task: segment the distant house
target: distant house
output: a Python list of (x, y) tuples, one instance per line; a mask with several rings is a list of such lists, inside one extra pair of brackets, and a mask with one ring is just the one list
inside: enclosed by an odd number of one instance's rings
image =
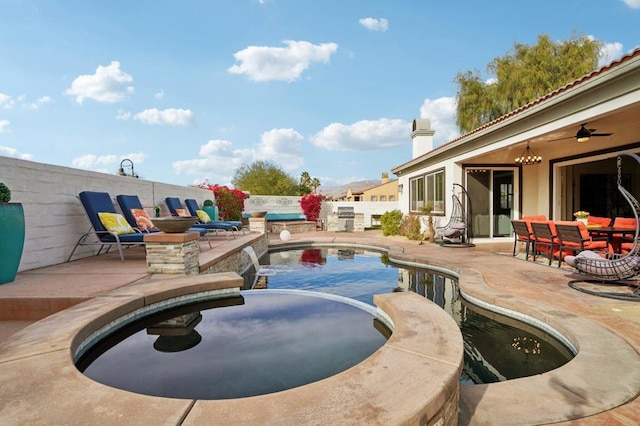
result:
[[(416, 119), (413, 123), (413, 157), (406, 162), (393, 168), (392, 172), (399, 177), (398, 208), (406, 214), (421, 214), (421, 207), (428, 202), (434, 206), (433, 216), (438, 216), (436, 225), (445, 223), (452, 211), (451, 196), (466, 190), (465, 202), (471, 212), (473, 236), (488, 238), (512, 236), (511, 220), (527, 215), (544, 215), (553, 220), (572, 220), (574, 211), (585, 210), (596, 216), (614, 217), (631, 215), (629, 206), (621, 202), (617, 187), (618, 173), (616, 159), (618, 151), (640, 152), (640, 48), (619, 59), (437, 148), (433, 148), (433, 130), (428, 119)], [(636, 161), (625, 156), (622, 163), (622, 184), (640, 199), (640, 168)]]
[(374, 202), (397, 201), (398, 189), (398, 179), (389, 180), (388, 173), (382, 173), (382, 179), (381, 184), (362, 191), (360, 201), (370, 201)]

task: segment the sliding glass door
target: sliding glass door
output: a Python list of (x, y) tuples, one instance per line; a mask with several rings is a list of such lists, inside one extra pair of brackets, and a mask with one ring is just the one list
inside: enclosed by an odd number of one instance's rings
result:
[(466, 171), (466, 189), (469, 195), (471, 216), (471, 224), (472, 238), (483, 238), (506, 237), (512, 235), (512, 229), (510, 221), (514, 218), (514, 213), (517, 209), (515, 193), (516, 168), (476, 168), (468, 167)]

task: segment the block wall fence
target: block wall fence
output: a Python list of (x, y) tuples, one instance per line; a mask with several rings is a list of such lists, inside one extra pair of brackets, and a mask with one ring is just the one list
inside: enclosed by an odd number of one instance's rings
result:
[[(170, 214), (164, 201), (165, 197), (194, 198), (201, 204), (205, 199), (214, 199), (211, 191), (188, 186), (174, 185), (127, 177), (35, 162), (0, 156), (0, 181), (10, 188), (12, 195), (11, 202), (23, 204), (26, 228), (25, 241), (19, 272), (57, 264), (64, 263), (80, 236), (92, 228), (78, 197), (81, 191), (104, 191), (110, 194), (118, 211), (116, 196), (121, 194), (138, 196), (149, 214), (153, 214), (153, 206), (160, 206), (162, 215)], [(245, 202), (245, 212), (262, 211), (302, 213), (298, 197), (253, 196)], [(399, 208), (397, 202), (325, 202), (322, 207), (320, 219), (324, 219), (339, 206), (354, 206), (355, 213), (364, 213), (366, 227), (371, 226), (371, 214), (379, 214)], [(97, 250), (95, 246), (84, 246), (77, 249), (73, 259), (77, 259), (94, 255)]]

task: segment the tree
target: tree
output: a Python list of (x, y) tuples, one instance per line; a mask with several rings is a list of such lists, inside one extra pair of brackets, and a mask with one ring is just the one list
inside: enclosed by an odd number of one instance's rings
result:
[(300, 194), (303, 195), (309, 194), (311, 191), (311, 183), (312, 181), (310, 175), (307, 171), (303, 171), (301, 175), (300, 180)]
[(455, 78), (458, 88), (456, 96), (457, 104), (457, 113), (456, 122), (461, 132), (467, 132), (479, 127), (544, 95), (592, 71), (596, 68), (602, 43), (583, 36), (578, 37), (574, 34), (570, 39), (556, 43), (546, 33), (538, 36), (536, 45), (532, 46), (515, 42), (513, 50), (502, 57), (496, 57), (487, 67), (488, 72), (493, 76), (489, 83), (484, 83), (478, 70), (458, 73)]
[(316, 177), (313, 177), (311, 180), (311, 185), (314, 189), (314, 193), (317, 193), (317, 189), (320, 185), (321, 186), (320, 180)]
[(298, 195), (299, 187), (294, 178), (283, 171), (274, 163), (266, 161), (257, 161), (250, 164), (245, 164), (236, 170), (231, 183), (238, 189), (249, 192), (255, 195)]
[(312, 192), (312, 187), (315, 194), (317, 191), (317, 187), (321, 186), (320, 181), (316, 176), (312, 178), (308, 172), (304, 171), (301, 175), (300, 180), (300, 195), (306, 195)]

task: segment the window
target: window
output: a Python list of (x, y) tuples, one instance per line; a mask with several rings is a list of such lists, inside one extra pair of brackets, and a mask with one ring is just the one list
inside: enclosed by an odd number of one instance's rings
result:
[(427, 203), (431, 203), (433, 207), (432, 213), (444, 213), (444, 169), (439, 171), (424, 175), (410, 180), (410, 210), (418, 212)]
[(380, 197), (380, 201), (382, 202), (386, 201), (386, 197), (385, 195), (381, 195)]
[(390, 195), (389, 197), (389, 201), (392, 202), (396, 201), (395, 197), (394, 195)]
[(373, 202), (377, 201), (377, 197), (376, 195), (372, 195), (371, 198), (372, 199), (369, 201), (373, 201)]

